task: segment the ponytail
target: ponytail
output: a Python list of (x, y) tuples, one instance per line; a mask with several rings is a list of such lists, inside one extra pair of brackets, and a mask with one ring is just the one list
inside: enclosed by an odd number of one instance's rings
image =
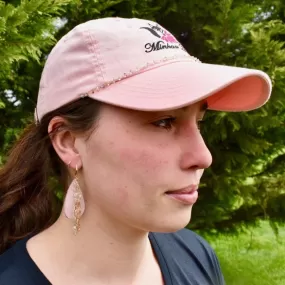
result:
[(50, 166), (50, 160), (49, 151), (50, 143), (47, 137), (42, 137), (38, 126), (31, 124), (23, 133), (19, 140), (12, 149), (8, 158), (6, 165), (0, 171), (0, 241), (0, 253), (6, 249), (11, 244), (27, 235), (34, 234), (53, 223), (52, 206), (52, 202), (53, 196), (51, 192), (48, 188), (48, 178)]
[[(56, 177), (63, 187), (66, 188), (67, 182), (67, 171), (64, 165), (59, 158), (53, 148), (50, 137), (47, 132), (49, 122), (55, 116), (61, 116), (67, 121), (67, 126), (70, 130), (82, 133), (91, 130), (98, 113), (100, 104), (97, 101), (87, 98), (72, 103), (48, 114), (41, 121), (40, 125), (30, 124), (24, 131), (20, 138), (11, 150), (6, 163), (0, 170), (0, 254), (15, 243), (18, 240), (30, 235), (37, 234), (54, 223), (60, 212), (61, 205), (56, 197), (56, 190), (51, 190), (50, 183), (52, 177)], [(56, 187), (59, 190), (58, 184)]]

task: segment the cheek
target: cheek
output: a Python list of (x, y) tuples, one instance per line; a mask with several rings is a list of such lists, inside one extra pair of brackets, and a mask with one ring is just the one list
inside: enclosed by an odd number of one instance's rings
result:
[(89, 190), (87, 195), (94, 201), (100, 201), (114, 207), (130, 207), (132, 203), (136, 204), (140, 201), (151, 198), (156, 190), (167, 188), (168, 183), (171, 179), (171, 174), (175, 171), (171, 171), (171, 167), (175, 151), (170, 148), (169, 144), (157, 144), (142, 140), (139, 141), (130, 139), (126, 140), (121, 137), (114, 142), (106, 139), (102, 143), (90, 141), (86, 152), (84, 156), (85, 173), (86, 185)]
[(129, 205), (131, 199), (130, 194), (129, 188), (128, 186), (114, 185), (113, 190), (111, 197), (107, 197), (107, 201), (111, 201), (112, 199), (112, 205), (118, 207), (118, 208), (123, 209)]
[(131, 173), (136, 172), (143, 174), (149, 174), (153, 175), (165, 171), (165, 167), (170, 164), (170, 158), (162, 152), (160, 148), (155, 148), (151, 149), (151, 148), (144, 149), (140, 148), (126, 148), (121, 150), (119, 156), (120, 162), (121, 160)]

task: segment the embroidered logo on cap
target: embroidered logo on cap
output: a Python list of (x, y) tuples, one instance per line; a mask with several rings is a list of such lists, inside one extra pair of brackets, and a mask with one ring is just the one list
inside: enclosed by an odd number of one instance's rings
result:
[(182, 45), (178, 42), (176, 38), (166, 30), (157, 24), (155, 25), (148, 23), (149, 27), (142, 27), (139, 29), (144, 29), (150, 32), (151, 34), (160, 39), (161, 40), (151, 43), (149, 43), (145, 44), (145, 52), (148, 53), (155, 51), (166, 49), (181, 49), (185, 51), (185, 50)]

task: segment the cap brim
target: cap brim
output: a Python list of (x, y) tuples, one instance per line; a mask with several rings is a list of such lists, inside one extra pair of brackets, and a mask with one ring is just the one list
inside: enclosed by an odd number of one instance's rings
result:
[(163, 65), (140, 73), (125, 79), (95, 93), (90, 95), (90, 97), (103, 102), (126, 108), (145, 111), (156, 111), (169, 110), (184, 107), (207, 98), (208, 108), (213, 110), (228, 111), (249, 111), (260, 107), (267, 102), (270, 97), (272, 87), (270, 79), (266, 73), (258, 70), (220, 65), (208, 64), (185, 61), (180, 61)]

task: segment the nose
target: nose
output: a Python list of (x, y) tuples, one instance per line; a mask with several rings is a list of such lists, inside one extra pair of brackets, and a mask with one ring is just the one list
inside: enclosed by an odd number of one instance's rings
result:
[(212, 156), (201, 135), (200, 132), (196, 131), (199, 132), (194, 134), (192, 131), (192, 135), (185, 138), (184, 142), (182, 145), (182, 151), (180, 163), (180, 167), (185, 170), (190, 169), (195, 169), (193, 170), (201, 169), (205, 169), (209, 167), (212, 163)]

